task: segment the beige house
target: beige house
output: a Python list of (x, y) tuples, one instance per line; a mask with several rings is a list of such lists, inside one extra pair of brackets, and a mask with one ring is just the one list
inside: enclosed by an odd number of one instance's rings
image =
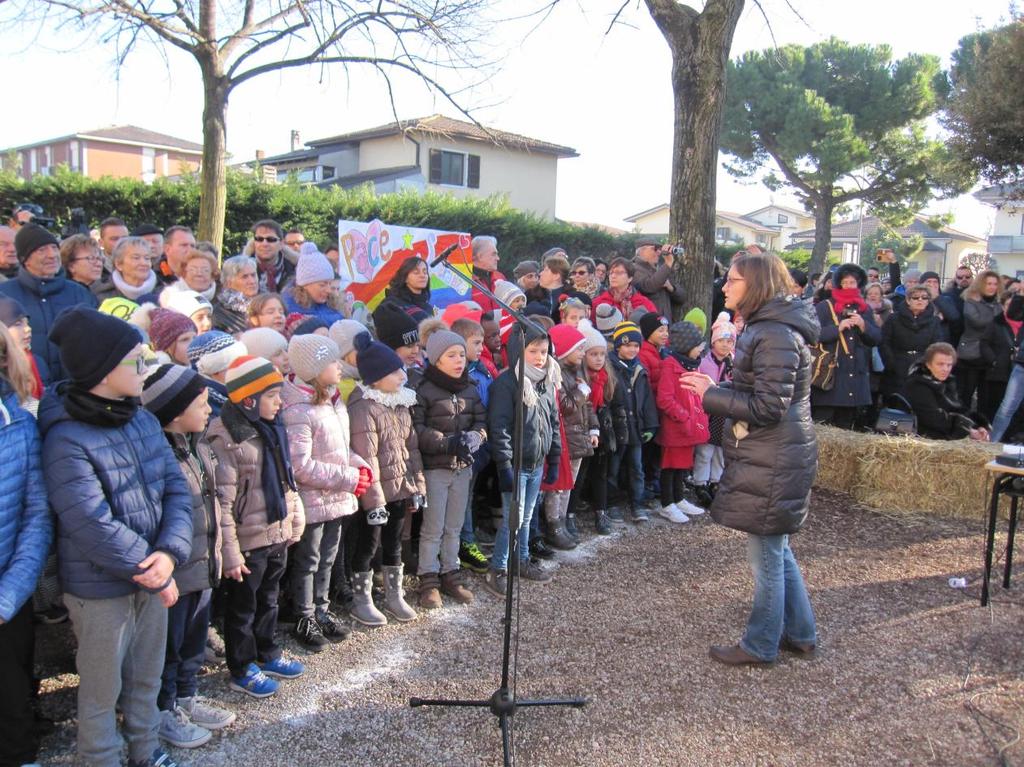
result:
[(786, 249), (792, 242), (792, 235), (797, 232), (814, 226), (815, 220), (813, 215), (805, 211), (774, 204), (743, 214), (742, 218), (753, 221), (778, 232), (777, 245), (778, 249)]
[[(715, 239), (717, 244), (757, 244), (767, 250), (779, 250), (783, 234), (779, 224), (770, 225), (752, 218), (750, 214), (740, 214), (718, 210), (716, 214), (716, 228)], [(632, 224), (634, 233), (657, 235), (666, 235), (670, 229), (670, 207), (666, 203), (625, 218), (624, 220)], [(754, 212), (770, 219), (770, 211), (777, 206), (769, 206)]]
[(558, 159), (579, 156), (574, 149), (495, 129), (483, 129), (474, 124), (437, 115), (306, 142), (306, 149), (261, 159), (262, 163), (276, 168), (278, 176), (294, 173), (300, 181), (320, 186), (337, 185), (347, 188), (372, 183), (379, 194), (407, 188), (421, 190), (430, 189), (461, 197), (505, 196), (512, 207), (554, 220)]
[[(963, 257), (972, 253), (985, 253), (987, 246), (984, 239), (949, 227), (934, 228), (928, 222), (928, 216), (918, 215), (906, 226), (896, 230), (901, 237), (920, 235), (924, 240), (924, 247), (916, 256), (907, 262), (907, 268), (915, 268), (924, 271), (936, 271), (944, 280), (951, 279)], [(862, 221), (858, 218), (836, 223), (831, 227), (831, 242), (830, 257), (839, 262), (858, 262), (858, 250), (864, 239), (876, 233), (882, 222), (875, 216), (865, 216)], [(791, 247), (813, 249), (815, 232), (814, 227), (793, 234)]]
[(137, 179), (149, 182), (161, 177), (176, 176), (198, 170), (202, 157), (202, 145), (134, 126), (114, 126), (46, 140), (2, 151), (0, 155), (0, 166), (6, 167), (12, 152), (18, 156), (21, 177), (27, 180), (36, 175), (50, 175), (57, 166), (62, 164), (86, 177), (97, 179), (106, 176)]
[(1024, 186), (998, 185), (980, 190), (973, 195), (980, 201), (995, 207), (996, 213), (992, 231), (987, 241), (988, 253), (996, 262), (999, 273), (1024, 278), (1024, 194)]

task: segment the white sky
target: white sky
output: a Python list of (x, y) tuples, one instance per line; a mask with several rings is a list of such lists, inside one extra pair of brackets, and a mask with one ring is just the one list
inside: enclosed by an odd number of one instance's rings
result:
[[(494, 48), (510, 51), (502, 70), (476, 98), (478, 120), (487, 125), (574, 147), (581, 157), (559, 161), (557, 214), (560, 218), (629, 227), (622, 218), (668, 201), (673, 115), (669, 49), (639, 0), (622, 13), (622, 23), (606, 36), (605, 31), (619, 0), (567, 0), (535, 31), (524, 38), (523, 24), (495, 32)], [(0, 117), (0, 148), (115, 124), (131, 124), (199, 142), (201, 138), (202, 95), (198, 68), (192, 59), (174, 50), (165, 60), (152, 49), (136, 52), (117, 78), (110, 47), (96, 41), (76, 42), (70, 35), (26, 29), (23, 44), (7, 34), (0, 64), (9, 87), (4, 117)], [(391, 110), (380, 80), (366, 71), (353, 70), (351, 82), (337, 69), (322, 79), (320, 71), (298, 70), (252, 80), (233, 93), (228, 116), (228, 147), (235, 162), (250, 159), (258, 148), (273, 154), (288, 150), (291, 129), (311, 140), (392, 121)], [(779, 44), (810, 44), (834, 35), (856, 43), (889, 44), (897, 57), (913, 52), (937, 54), (945, 65), (961, 36), (992, 25), (1007, 15), (1008, 0), (857, 0), (790, 0), (807, 22), (798, 19), (784, 0), (761, 0)], [(720, 170), (717, 208), (743, 213), (769, 203), (771, 193), (759, 183), (741, 184)], [(929, 212), (954, 212), (954, 226), (979, 235), (987, 234), (994, 211), (967, 197), (931, 205)], [(753, 2), (748, 0), (730, 55), (773, 45), (766, 22)], [(409, 119), (439, 111), (458, 116), (418, 84), (407, 82), (397, 86), (399, 116)], [(508, 0), (509, 13), (521, 12), (522, 5)], [(782, 192), (774, 201), (793, 204)]]

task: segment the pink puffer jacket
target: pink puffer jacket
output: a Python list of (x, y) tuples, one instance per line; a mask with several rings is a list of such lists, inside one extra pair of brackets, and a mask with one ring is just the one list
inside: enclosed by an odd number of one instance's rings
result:
[(367, 463), (350, 450), (350, 427), (348, 411), (339, 396), (333, 403), (313, 404), (314, 390), (303, 384), (286, 381), (282, 394), (282, 418), (287, 432), (293, 471), (305, 511), (306, 524), (317, 524), (355, 513), (359, 506), (353, 493), (359, 480), (359, 467), (367, 467)]

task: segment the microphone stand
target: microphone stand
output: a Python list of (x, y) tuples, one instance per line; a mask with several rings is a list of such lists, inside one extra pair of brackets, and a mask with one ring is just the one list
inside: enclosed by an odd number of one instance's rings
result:
[[(410, 698), (409, 705), (414, 708), (426, 706), (487, 708), (496, 717), (501, 731), (504, 767), (512, 767), (514, 760), (513, 718), (518, 708), (564, 706), (582, 708), (588, 701), (582, 698), (520, 700), (516, 696), (515, 677), (510, 690), (510, 669), (512, 658), (512, 622), (513, 604), (517, 604), (516, 589), (520, 569), (519, 532), (521, 525), (520, 505), (523, 501), (524, 488), (520, 480), (523, 459), (522, 452), (524, 413), (523, 393), (525, 384), (525, 361), (526, 331), (530, 330), (539, 335), (547, 335), (545, 329), (504, 303), (482, 284), (450, 265), (445, 252), (431, 266), (440, 263), (476, 290), (490, 298), (517, 321), (513, 332), (518, 332), (523, 347), (517, 364), (517, 384), (512, 437), (514, 485), (508, 519), (509, 537), (508, 572), (504, 610), (504, 629), (500, 685), (487, 700), (435, 699)], [(518, 624), (517, 620), (517, 644), (518, 648)]]

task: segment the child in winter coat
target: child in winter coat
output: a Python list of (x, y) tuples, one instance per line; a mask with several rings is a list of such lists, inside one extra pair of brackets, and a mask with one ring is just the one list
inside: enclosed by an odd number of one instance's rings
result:
[[(642, 446), (652, 440), (659, 426), (658, 414), (647, 371), (639, 361), (638, 356), (643, 338), (639, 327), (633, 322), (626, 321), (618, 324), (611, 335), (615, 354), (611, 358), (613, 369), (617, 377), (617, 385), (622, 388), (626, 406), (626, 439), (621, 442), (610, 466), (610, 477), (617, 484), (624, 461), (629, 484), (629, 500), (631, 521), (636, 523), (649, 521), (649, 516), (643, 505), (645, 481), (642, 459)], [(615, 511), (610, 517), (614, 521), (621, 521), (619, 512)]]
[(473, 594), (466, 586), (460, 570), (460, 536), (469, 499), (474, 457), (486, 440), (486, 412), (476, 386), (469, 378), (467, 370), (466, 343), (462, 336), (445, 328), (439, 319), (420, 324), (429, 364), (424, 370), (424, 379), (417, 391), (417, 401), (413, 411), (413, 421), (424, 466), (428, 503), (422, 514), (419, 548), (420, 606), (430, 610), (442, 606), (442, 593), (461, 604), (473, 602)]
[(58, 519), (58, 552), (61, 582), (77, 641), (78, 697), (78, 759), (84, 764), (119, 765), (122, 740), (117, 731), (117, 707), (123, 716), (130, 765), (162, 765), (171, 760), (158, 743), (159, 714), (157, 698), (166, 655), (168, 609), (179, 599), (174, 570), (188, 562), (192, 544), (192, 494), (156, 417), (138, 405), (146, 367), (139, 330), (123, 321), (88, 308), (74, 307), (61, 313), (48, 338), (60, 348), (61, 360), (70, 380), (46, 392), (40, 405), (39, 422), (44, 441), (42, 465), (50, 504)]
[(228, 368), (238, 358), (248, 353), (245, 346), (223, 331), (212, 330), (195, 337), (188, 347), (188, 356), (192, 366), (200, 373), (209, 392), (209, 401), (214, 419), (219, 417), (221, 409), (228, 398), (225, 382)]
[(211, 597), (221, 578), (220, 510), (216, 493), (215, 462), (212, 450), (204, 437), (210, 413), (207, 388), (198, 373), (184, 366), (162, 365), (147, 377), (142, 394), (142, 405), (157, 418), (189, 486), (192, 509), (192, 547), (188, 561), (177, 568), (174, 576), (180, 599), (169, 609), (165, 659), (158, 703), (161, 712), (160, 737), (177, 747), (190, 748), (201, 746), (211, 739), (213, 731), (225, 728), (235, 720), (235, 714), (213, 705), (197, 697), (197, 677), (204, 660), (211, 615)]
[(369, 467), (349, 446), (350, 425), (348, 412), (336, 390), (341, 374), (339, 349), (332, 340), (318, 335), (296, 335), (290, 340), (288, 348), (289, 363), (294, 373), (293, 381), (286, 381), (282, 393), (282, 416), (288, 436), (291, 461), (305, 516), (305, 528), (301, 539), (292, 552), (293, 564), (290, 581), (293, 610), (297, 618), (294, 636), (305, 649), (319, 653), (330, 638), (343, 639), (350, 633), (349, 627), (330, 611), (330, 576), (342, 540), (343, 518), (357, 512), (357, 497), (366, 492), (371, 480)]
[(617, 378), (608, 358), (607, 342), (602, 333), (585, 320), (579, 327), (585, 337), (583, 370), (589, 389), (589, 400), (599, 426), (599, 439), (592, 456), (583, 458), (569, 501), (569, 514), (575, 516), (581, 497), (588, 490), (593, 509), (595, 530), (599, 535), (609, 535), (612, 530), (608, 514), (608, 470), (611, 457), (615, 454), (619, 443), (625, 440), (627, 435), (626, 406), (622, 388), (617, 385)]
[(187, 316), (175, 311), (155, 307), (153, 304), (145, 304), (133, 317), (133, 323), (139, 323), (141, 328), (148, 332), (150, 346), (155, 353), (160, 364), (166, 363), (191, 366), (191, 361), (188, 355), (188, 347), (197, 335), (194, 323)]
[(481, 353), (481, 360), (491, 373), (495, 380), (505, 365), (503, 353), (503, 342), (500, 336), (500, 325), (493, 312), (486, 312), (481, 317), (481, 325), (484, 330), (484, 347)]
[(251, 328), (240, 335), (238, 339), (249, 355), (266, 359), (276, 368), (281, 375), (286, 377), (292, 373), (288, 355), (288, 340), (280, 332), (268, 327)]
[(41, 444), (35, 421), (20, 405), (33, 396), (34, 379), (24, 355), (4, 325), (0, 323), (0, 455), (4, 455), (4, 477), (0, 485), (0, 675), (5, 689), (0, 698), (0, 763), (17, 765), (35, 763), (38, 746), (32, 700), (35, 685), (33, 663), (34, 631), (32, 593), (49, 553), (53, 534), (53, 523), (47, 503), (45, 483), (41, 468)]
[(577, 328), (561, 323), (552, 328), (550, 335), (555, 355), (561, 369), (561, 385), (557, 393), (560, 418), (561, 462), (557, 483), (543, 483), (541, 490), (545, 492), (544, 509), (547, 526), (547, 541), (553, 548), (570, 551), (579, 543), (574, 517), (568, 518), (569, 498), (583, 459), (593, 455), (600, 433), (598, 422), (589, 401), (591, 391), (582, 368), (584, 353), (585, 337)]
[(43, 386), (36, 359), (31, 350), (32, 329), (25, 309), (17, 300), (4, 296), (0, 296), (0, 325), (4, 325), (12, 337), (13, 344), (9, 353), (12, 357), (18, 356), (18, 351), (24, 352), (21, 356), (26, 363), (32, 384), (27, 397), (20, 402), (21, 406), (35, 417), (38, 410), (38, 403), (43, 393)]
[(407, 377), (407, 387), (415, 390), (422, 379), (422, 359), (419, 329), (419, 324), (405, 311), (395, 303), (383, 302), (375, 311), (373, 315), (378, 340), (395, 351), (402, 361)]
[(705, 510), (685, 500), (686, 476), (693, 466), (694, 446), (708, 442), (708, 419), (698, 396), (678, 382), (683, 372), (692, 372), (698, 369), (704, 345), (702, 333), (694, 323), (684, 321), (675, 323), (669, 329), (669, 348), (662, 367), (662, 377), (657, 390), (656, 401), (662, 419), (657, 439), (662, 448), (661, 469), (661, 507), (658, 514), (674, 523), (688, 523), (690, 516), (702, 515)]
[[(488, 433), (497, 468), (503, 504), (503, 521), (496, 535), (491, 566), (485, 581), (486, 589), (503, 598), (507, 587), (506, 568), (510, 554), (510, 517), (514, 486), (519, 487), (518, 538), (519, 576), (542, 582), (550, 581), (551, 575), (531, 561), (529, 549), (530, 523), (543, 479), (551, 483), (558, 480), (560, 455), (559, 420), (556, 392), (561, 383), (560, 368), (549, 355), (550, 342), (546, 333), (528, 330), (522, 339), (518, 330), (512, 334), (508, 349), (509, 367), (498, 376), (491, 388), (488, 415)], [(513, 429), (516, 406), (519, 357), (525, 360), (525, 378), (522, 397), (523, 407), (521, 470), (517, 478), (513, 471)]]
[[(648, 312), (636, 321), (644, 339), (641, 345), (639, 356), (640, 361), (647, 370), (652, 391), (657, 395), (662, 365), (662, 360), (666, 353), (666, 345), (668, 341), (668, 321), (657, 313)], [(657, 494), (660, 490), (661, 448), (655, 439), (644, 445), (642, 451), (645, 476), (645, 486), (651, 494)]]
[(288, 547), (300, 541), (304, 527), (304, 513), (291, 466), (287, 435), (279, 416), (284, 380), (268, 360), (245, 355), (233, 361), (226, 374), (227, 402), (208, 430), (208, 438), (217, 456), (217, 492), (222, 511), (222, 567), (226, 585), (224, 636), (230, 688), (256, 698), (271, 697), (278, 689), (277, 679), (295, 679), (305, 671), (301, 662), (285, 659), (275, 638), (280, 582), (287, 565)]
[(368, 333), (360, 333), (354, 339), (361, 382), (356, 385), (348, 404), (351, 426), (351, 443), (353, 451), (365, 460), (371, 471), (371, 483), (360, 501), (360, 510), (357, 515), (357, 541), (352, 564), (353, 600), (349, 615), (365, 626), (384, 626), (388, 618), (375, 607), (371, 596), (373, 576), (371, 563), (379, 545), (384, 570), (385, 610), (396, 620), (403, 622), (414, 620), (418, 613), (405, 601), (403, 588), (402, 535), (406, 515), (422, 507), (426, 490), (416, 432), (413, 426), (411, 409), (416, 401), (415, 393), (404, 385), (406, 378), (401, 358), (386, 345), (373, 341)]
[(355, 320), (349, 319), (343, 319), (332, 324), (328, 332), (328, 336), (338, 347), (340, 355), (341, 379), (337, 388), (342, 401), (347, 404), (351, 395), (360, 379), (357, 363), (357, 357), (358, 353), (355, 347), (355, 339), (358, 335), (370, 332), (363, 324)]
[(559, 305), (559, 310), (560, 324), (566, 325), (577, 329), (581, 322), (590, 317), (591, 311), (590, 307), (580, 299), (575, 297), (563, 297)]
[[(705, 508), (709, 508), (716, 492), (718, 483), (724, 469), (724, 456), (722, 446), (722, 439), (725, 419), (717, 416), (709, 417), (709, 442), (695, 446), (694, 463), (692, 481), (699, 505)], [(735, 347), (737, 331), (734, 324), (729, 321), (729, 315), (723, 311), (712, 326), (710, 350), (703, 356), (698, 369), (713, 379), (716, 384), (731, 380), (733, 353)]]

